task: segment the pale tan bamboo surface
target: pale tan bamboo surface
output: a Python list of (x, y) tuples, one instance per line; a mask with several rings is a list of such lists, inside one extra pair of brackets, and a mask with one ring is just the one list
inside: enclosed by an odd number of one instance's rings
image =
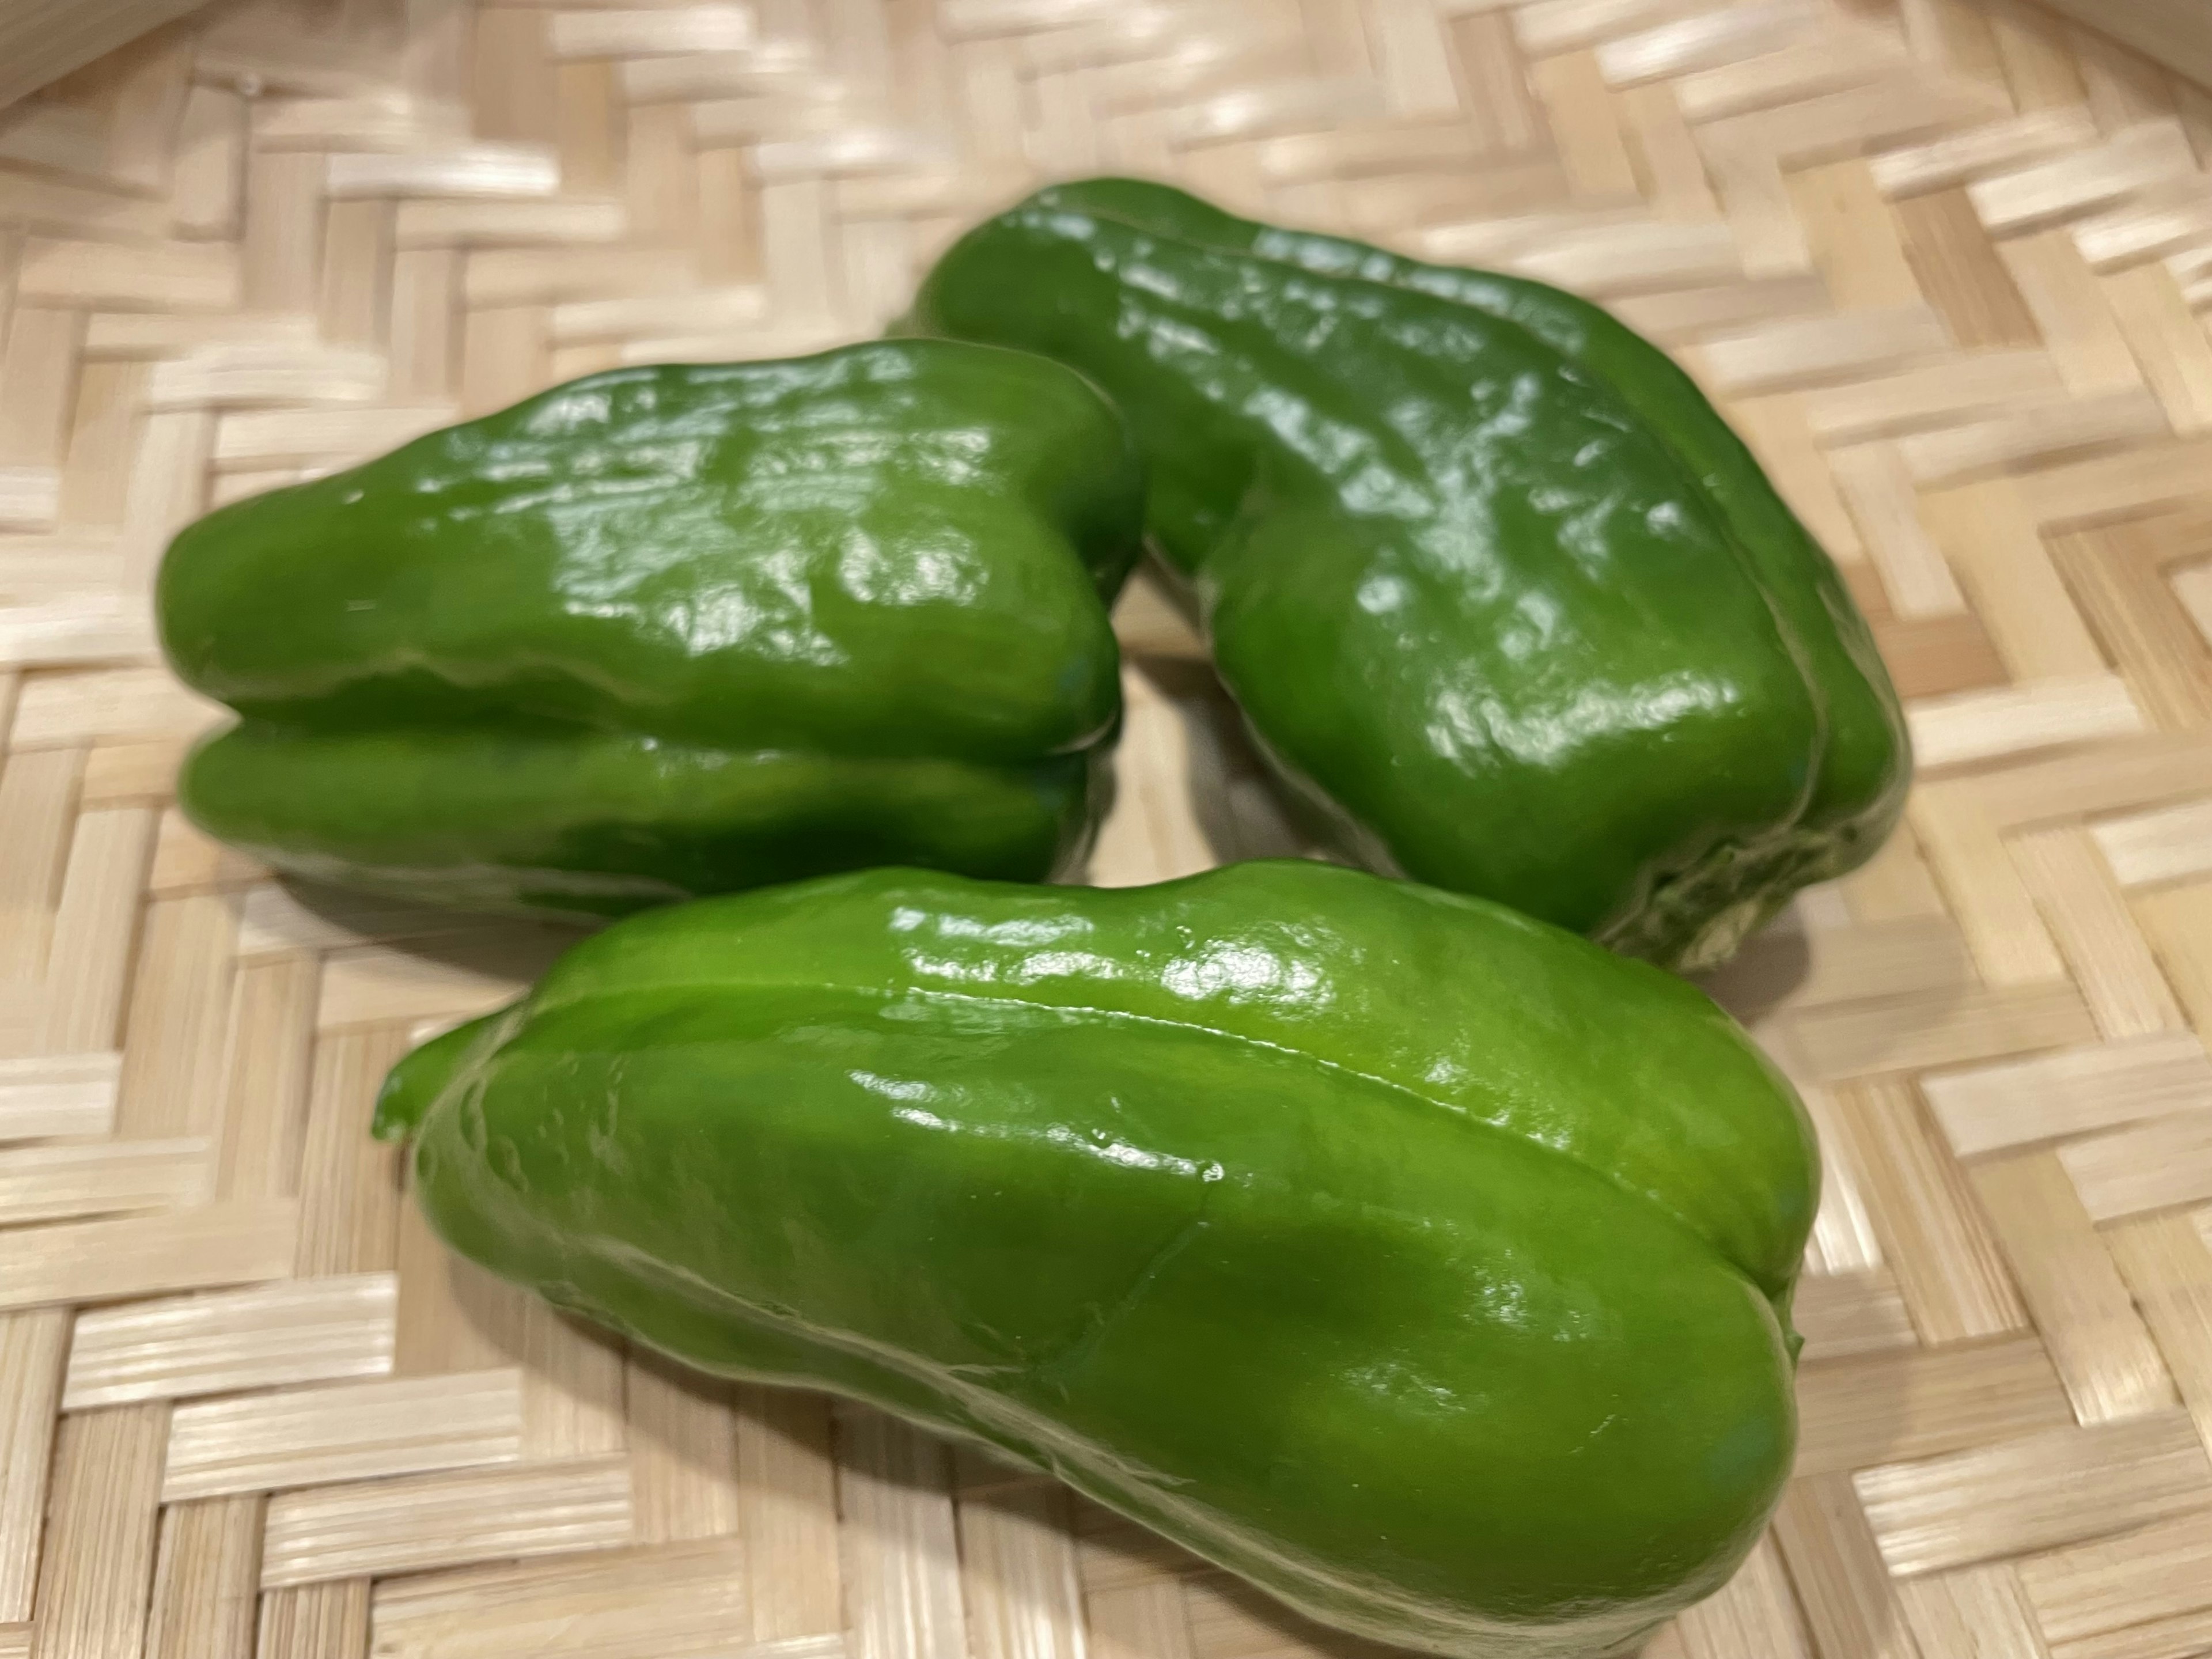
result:
[[(1541, 275), (1600, 298), (1665, 343), (1712, 389), (1847, 571), (1907, 696), (1924, 769), (1905, 829), (1870, 868), (1802, 900), (1713, 983), (1802, 1085), (1825, 1133), (1830, 1179), (1804, 1290), (1802, 1465), (1771, 1533), (1729, 1590), (1657, 1638), (1658, 1659), (2189, 1659), (2212, 1642), (2212, 96), (2014, 0), (771, 0), (655, 6), (285, 0), (220, 6), (94, 64), (0, 119), (0, 1655), (52, 1659), (1255, 1659), (1346, 1648), (1064, 1491), (850, 1406), (694, 1378), (566, 1322), (446, 1256), (404, 1202), (394, 1155), (364, 1133), (377, 1079), (416, 1036), (506, 999), (558, 945), (555, 934), (366, 899), (299, 896), (189, 830), (170, 802), (179, 750), (213, 713), (167, 679), (153, 649), (146, 594), (165, 538), (204, 506), (343, 463), (565, 377), (627, 361), (788, 354), (875, 330), (957, 228), (1043, 178), (1113, 168), (1178, 179), (1237, 208)], [(1144, 588), (1121, 613), (1131, 655), (1122, 794), (1094, 874), (1129, 884), (1289, 844), (1188, 632)]]
[(28, 93), (196, 8), (204, 0), (7, 0), (0, 7), (0, 110)]
[(2203, 84), (2212, 85), (2212, 9), (2199, 0), (2051, 0), (2058, 10), (2104, 30), (2166, 65), (2182, 70)]

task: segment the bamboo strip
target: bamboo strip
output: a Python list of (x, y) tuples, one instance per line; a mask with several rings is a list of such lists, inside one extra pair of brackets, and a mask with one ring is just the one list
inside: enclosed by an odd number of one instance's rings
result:
[(2193, 1115), (2154, 1121), (2118, 1133), (2071, 1143), (2059, 1150), (2058, 1157), (2087, 1214), (2099, 1224), (2212, 1200), (2212, 1117)]
[(2074, 1420), (2069, 1401), (2048, 1356), (2033, 1337), (1875, 1355), (1804, 1366), (1799, 1383), (1800, 1447), (1796, 1468), (1801, 1477), (1844, 1472), (1893, 1460), (1960, 1451)]
[[(2034, 1558), (2023, 1564), (2020, 1576), (2039, 1625), (2054, 1648), (2076, 1653), (2093, 1639), (2131, 1632), (2134, 1644), (2173, 1640), (2176, 1620), (2201, 1633), (2212, 1613), (2212, 1514), (2186, 1516), (2125, 1535)], [(2166, 1626), (2155, 1635), (2145, 1626)]]
[(14, 1059), (0, 1058), (0, 1141), (99, 1137), (112, 1128), (121, 1055), (105, 1053), (88, 1054), (41, 1054)]
[(2191, 802), (2178, 806), (2107, 820), (2094, 826), (2091, 832), (2118, 880), (2127, 885), (2152, 884), (2212, 873), (2212, 807), (2203, 802)]
[(2114, 1258), (2157, 1342), (2166, 1365), (2208, 1447), (2212, 1443), (2212, 1244), (2187, 1216), (2174, 1215), (2134, 1222), (2111, 1230), (2106, 1236)]
[(384, 1375), (391, 1369), (397, 1287), (392, 1274), (379, 1273), (324, 1279), (294, 1279), (248, 1289), (148, 1301), (82, 1313), (76, 1321), (62, 1408), (73, 1411), (141, 1400), (178, 1398)]
[(2061, 1428), (2034, 1437), (1967, 1450), (1924, 1462), (1893, 1464), (1860, 1471), (1853, 1479), (1885, 1560), (1893, 1574), (1908, 1577), (2084, 1541), (2169, 1516), (2205, 1508), (2206, 1452), (2186, 1413), (2172, 1411), (2087, 1428)]
[(289, 1271), (298, 1221), (295, 1206), (289, 1202), (259, 1202), (183, 1210), (162, 1215), (71, 1223), (0, 1234), (0, 1307), (28, 1307), (51, 1303), (108, 1299), (281, 1278)]
[(742, 1546), (729, 1540), (708, 1540), (646, 1549), (611, 1551), (579, 1560), (471, 1567), (386, 1582), (373, 1599), (372, 1626), (374, 1651), (466, 1656), (468, 1659), (527, 1659), (554, 1650), (577, 1659), (622, 1659), (636, 1653), (675, 1659), (838, 1659), (845, 1645), (837, 1633), (781, 1644), (755, 1644), (749, 1638)]
[(210, 1148), (204, 1139), (129, 1141), (29, 1147), (0, 1153), (0, 1224), (12, 1225), (145, 1210), (164, 1210), (204, 1203), (212, 1195), (214, 1185)]
[(167, 1406), (149, 1402), (64, 1417), (58, 1431), (35, 1609), (39, 1654), (89, 1659), (137, 1650), (148, 1608), (155, 1549), (160, 1462), (167, 1428)]
[(514, 1462), (522, 1453), (522, 1379), (519, 1371), (503, 1370), (307, 1389), (179, 1406), (173, 1414), (161, 1492), (166, 1503)]
[(1813, 1659), (1813, 1650), (1788, 1585), (1782, 1563), (1771, 1539), (1763, 1537), (1734, 1578), (1715, 1595), (1683, 1613), (1674, 1628), (1687, 1659)]
[(2102, 674), (2075, 680), (2052, 680), (1919, 702), (1909, 707), (1908, 716), (1917, 760), (1931, 769), (2143, 730), (2145, 720), (2125, 683), (2115, 675)]
[(535, 1465), (323, 1486), (279, 1494), (269, 1500), (260, 1583), (265, 1589), (334, 1579), (373, 1577), (509, 1559), (611, 1547), (629, 1540), (630, 1514), (628, 1463), (623, 1459), (601, 1459), (572, 1464)]
[(839, 1506), (843, 1579), (855, 1612), (851, 1622), (854, 1659), (959, 1659), (967, 1652), (967, 1627), (962, 1599), (957, 1546), (945, 1448), (902, 1424), (873, 1411), (854, 1408), (839, 1413)]
[(49, 1467), (68, 1332), (67, 1316), (57, 1309), (0, 1316), (0, 1625), (28, 1620), (32, 1613)]
[(736, 1422), (740, 1531), (748, 1541), (747, 1565), (756, 1640), (765, 1642), (801, 1638), (839, 1627), (843, 1595), (840, 1531), (836, 1522), (839, 1474), (831, 1460), (831, 1424), (827, 1402), (781, 1389), (744, 1389)]
[(2014, 860), (2083, 989), (2099, 1030), (2109, 1038), (2122, 1039), (2179, 1029), (2186, 1024), (2176, 1000), (2092, 840), (2078, 828), (2054, 828), (2022, 836), (2012, 846)]
[(2078, 1421), (2088, 1425), (2142, 1416), (2178, 1403), (2171, 1381), (2116, 1268), (2094, 1234), (2089, 1212), (2081, 1206), (2058, 1154), (2029, 1152), (1978, 1166), (1972, 1173), (1977, 1192), (2048, 1353), (2067, 1388)]
[(1806, 1341), (1802, 1358), (1808, 1362), (1845, 1358), (1871, 1352), (1913, 1346), (1917, 1340), (1905, 1305), (1892, 1273), (1879, 1267), (1852, 1272), (1812, 1274), (1801, 1280), (1792, 1307), (1793, 1322)]
[(1966, 1158), (2176, 1113), (2212, 1109), (2212, 1060), (2193, 1033), (2176, 1033), (2090, 1047), (1972, 1070), (1932, 1076), (1924, 1084), (1927, 1097), (1954, 1151)]
[(677, 1542), (738, 1534), (741, 1528), (738, 1462), (738, 1427), (728, 1385), (695, 1375), (652, 1355), (633, 1352), (628, 1364), (626, 1393), (635, 1535), (641, 1543)]
[(1863, 1656), (1863, 1659), (1912, 1659), (1913, 1650), (1880, 1553), (1847, 1474), (1838, 1474), (1796, 1480), (1790, 1487), (1775, 1516), (1772, 1535), (1802, 1605), (1817, 1653)]
[(1076, 1544), (1066, 1523), (1067, 1493), (1053, 1484), (1030, 1480), (963, 1501), (958, 1509), (961, 1574), (971, 1647), (977, 1659), (1084, 1659), (1084, 1613)]
[(171, 1504), (164, 1508), (145, 1640), (146, 1659), (244, 1659), (253, 1652), (263, 1505), (258, 1497), (244, 1496)]
[(2017, 1575), (2009, 1565), (1967, 1568), (1904, 1581), (1899, 1586), (1899, 1599), (1923, 1659), (2051, 1659)]

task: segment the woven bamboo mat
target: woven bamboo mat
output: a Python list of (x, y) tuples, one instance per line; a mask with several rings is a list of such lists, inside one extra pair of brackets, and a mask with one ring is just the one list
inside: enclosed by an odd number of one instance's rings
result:
[[(1067, 1494), (845, 1406), (692, 1380), (573, 1326), (447, 1258), (403, 1202), (393, 1157), (363, 1133), (374, 1085), (414, 1033), (502, 1000), (554, 947), (548, 935), (357, 900), (304, 900), (189, 830), (168, 801), (179, 748), (210, 716), (157, 666), (145, 595), (165, 536), (204, 505), (343, 463), (554, 380), (628, 360), (786, 354), (873, 330), (958, 226), (1043, 176), (1110, 168), (1176, 177), (1236, 207), (1540, 275), (1601, 298), (1670, 347), (1716, 392), (1852, 578), (1910, 702), (1926, 781), (1890, 851), (1839, 889), (1810, 893), (1717, 985), (1802, 1082), (1824, 1127), (1831, 1174), (1807, 1286), (1801, 1478), (1740, 1579), (1658, 1640), (1660, 1659), (2184, 1659), (2212, 1648), (2212, 99), (2014, 0), (788, 0), (619, 9), (429, 0), (289, 0), (203, 13), (0, 117), (0, 1630), (9, 1659), (465, 1659), (771, 1655), (790, 1659), (1242, 1659), (1344, 1648)], [(1282, 845), (1283, 833), (1189, 637), (1142, 591), (1123, 613), (1133, 658), (1123, 800), (1097, 858), (1100, 880), (1139, 881)]]

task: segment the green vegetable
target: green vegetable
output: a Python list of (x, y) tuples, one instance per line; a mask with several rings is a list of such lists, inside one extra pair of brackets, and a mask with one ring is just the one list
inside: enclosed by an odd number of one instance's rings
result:
[(179, 535), (159, 575), (163, 642), (179, 676), (243, 718), (192, 757), (180, 786), (184, 806), (200, 826), (287, 871), (479, 908), (590, 915), (873, 863), (902, 862), (1007, 878), (1042, 878), (1079, 861), (1102, 801), (1095, 778), (1119, 720), (1118, 657), (1106, 610), (1140, 548), (1141, 483), (1133, 450), (1112, 408), (1076, 374), (1037, 357), (947, 342), (875, 342), (793, 362), (641, 368), (590, 376), (342, 473), (224, 507)]
[(1659, 1620), (1723, 1583), (1754, 1540), (1790, 1466), (1794, 1434), (1789, 1300), (1815, 1203), (1816, 1149), (1795, 1096), (1731, 1022), (1689, 984), (1485, 902), (1310, 862), (1253, 862), (1147, 889), (1023, 888), (896, 869), (841, 876), (637, 916), (575, 947), (521, 1004), (418, 1050), (386, 1084), (380, 1130), (416, 1133), (414, 1188), (430, 1222), (461, 1253), (573, 1310), (709, 1370), (837, 1390), (1023, 1458), (1343, 1629), (1469, 1659), (1623, 1654)]
[(1150, 526), (1172, 567), (1194, 580), (1218, 666), (1265, 750), (1340, 849), (1370, 867), (1499, 900), (1627, 951), (1686, 968), (1719, 960), (1801, 885), (1836, 875), (1869, 857), (1900, 811), (1910, 763), (1899, 708), (1868, 635), (1836, 572), (1705, 398), (1664, 356), (1598, 309), (1540, 283), (1409, 261), (1362, 244), (1238, 221), (1165, 185), (1107, 179), (1047, 189), (966, 235), (927, 277), (908, 325), (921, 331), (1030, 348), (1081, 368), (1121, 404), (1148, 457)]

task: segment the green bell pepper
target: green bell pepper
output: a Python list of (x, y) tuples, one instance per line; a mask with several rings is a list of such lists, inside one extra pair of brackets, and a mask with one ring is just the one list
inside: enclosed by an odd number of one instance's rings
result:
[(574, 947), (523, 1002), (418, 1049), (386, 1083), (379, 1131), (414, 1134), (413, 1188), (429, 1222), (459, 1252), (578, 1312), (708, 1370), (839, 1391), (1034, 1464), (1338, 1627), (1466, 1659), (1614, 1655), (1727, 1577), (1755, 1539), (1790, 1467), (1794, 1440), (1790, 1299), (1815, 1203), (1816, 1146), (1795, 1095), (1729, 1018), (1690, 984), (1488, 902), (1318, 863), (1272, 860), (1129, 890), (1022, 887), (897, 869), (848, 874), (636, 916)]
[(1500, 900), (1629, 952), (1687, 969), (1718, 961), (1801, 885), (1841, 873), (1871, 855), (1901, 811), (1910, 756), (1897, 698), (1838, 574), (1711, 404), (1665, 356), (1591, 304), (1528, 280), (1419, 264), (1359, 243), (1240, 221), (1162, 185), (1106, 179), (1046, 189), (957, 242), (927, 279), (906, 328), (1036, 349), (1084, 370), (1121, 404), (1147, 453), (1150, 526), (1170, 566), (1194, 581), (1218, 667), (1264, 750), (1328, 840), (1368, 867)]
[(243, 717), (190, 759), (181, 804), (200, 827), (289, 872), (482, 908), (591, 915), (874, 863), (902, 862), (1006, 878), (1040, 879), (1079, 862), (1102, 804), (1102, 764), (1119, 720), (1118, 658), (1107, 609), (1141, 547), (1141, 481), (1134, 449), (1111, 405), (1067, 368), (1017, 352), (939, 341), (873, 342), (797, 361), (632, 368), (590, 376), (343, 472), (223, 507), (180, 533), (159, 573), (162, 641), (179, 675)]

